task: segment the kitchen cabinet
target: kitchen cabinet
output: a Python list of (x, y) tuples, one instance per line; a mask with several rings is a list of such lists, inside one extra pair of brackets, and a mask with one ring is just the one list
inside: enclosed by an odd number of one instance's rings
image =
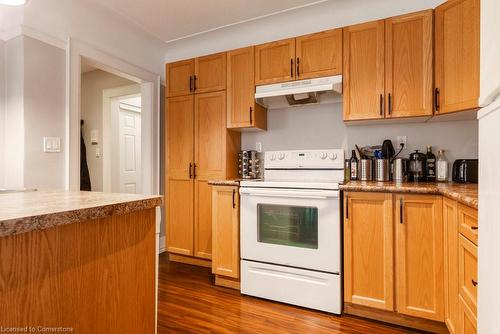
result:
[(385, 20), (385, 117), (390, 118), (423, 116), (432, 116), (433, 110), (433, 10), (427, 10), (419, 12), (390, 18)]
[(212, 224), (213, 246), (212, 271), (216, 276), (216, 279), (221, 277), (239, 280), (240, 276), (240, 258), (239, 227), (239, 195), (237, 186), (212, 186)]
[(395, 196), (396, 264), (396, 298), (397, 312), (402, 314), (439, 321), (444, 321), (444, 280), (443, 267), (444, 247), (442, 211), (442, 196), (427, 195), (399, 194)]
[(379, 119), (384, 118), (384, 68), (385, 64), (384, 55), (384, 40), (385, 24), (383, 19), (376, 21), (350, 26), (343, 29), (343, 112), (345, 121), (354, 120), (358, 120)]
[(266, 130), (267, 128), (267, 110), (255, 101), (255, 80), (254, 47), (248, 47), (230, 51), (227, 54), (227, 128), (234, 129), (252, 128)]
[(472, 312), (463, 299), (460, 297), (459, 307), (460, 313), (460, 334), (477, 334), (477, 319), (476, 315)]
[(480, 0), (450, 0), (437, 7), (435, 12), (435, 114), (441, 114), (477, 108), (479, 96), (480, 48)]
[(477, 246), (465, 238), (464, 236), (460, 235), (459, 238), (459, 250), (458, 254), (459, 260), (459, 292), (460, 296), (473, 313), (477, 314), (477, 287), (478, 283), (477, 268)]
[(476, 245), (478, 244), (478, 214), (477, 209), (472, 208), (461, 204), (459, 204), (458, 209), (458, 213), (459, 229), (460, 233)]
[(337, 75), (342, 74), (342, 29), (331, 30), (302, 36), (296, 38), (296, 58), (295, 62), (296, 66), (296, 79), (305, 79)]
[(295, 79), (295, 38), (292, 38), (268, 43), (255, 46), (255, 84), (259, 85), (290, 81)]
[(394, 311), (394, 288), (393, 284), (394, 270), (393, 202), (392, 195), (387, 193), (350, 192), (345, 195), (344, 224), (344, 300), (349, 303), (373, 307), (379, 309)]
[(443, 202), (443, 222), (445, 233), (445, 243), (444, 247), (445, 257), (444, 265), (445, 285), (445, 322), (451, 334), (458, 333), (459, 317), (459, 309), (458, 266), (458, 238), (459, 234), (458, 229), (458, 210), (456, 201), (444, 197)]
[(166, 65), (166, 97), (171, 97), (182, 96), (197, 93), (203, 93), (226, 90), (226, 52), (221, 53), (170, 63)]
[(226, 130), (226, 91), (215, 92), (177, 97), (167, 99), (167, 162), (168, 170), (166, 199), (167, 203), (167, 250), (171, 253), (206, 260), (211, 259), (212, 247), (211, 206), (211, 190), (208, 184), (208, 180), (213, 178), (220, 179), (237, 176), (237, 153), (240, 148), (240, 133)]

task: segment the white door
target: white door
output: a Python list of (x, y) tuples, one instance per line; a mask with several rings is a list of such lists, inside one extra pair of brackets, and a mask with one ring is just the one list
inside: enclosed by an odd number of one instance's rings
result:
[(118, 191), (121, 193), (141, 193), (142, 189), (141, 184), (141, 113), (132, 110), (128, 108), (126, 109), (120, 104), (118, 119), (119, 165), (119, 170)]

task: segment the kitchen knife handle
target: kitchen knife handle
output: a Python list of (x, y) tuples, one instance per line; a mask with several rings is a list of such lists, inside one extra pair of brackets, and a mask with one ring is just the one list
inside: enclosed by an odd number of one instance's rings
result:
[(403, 198), (400, 198), (400, 224), (403, 224), (403, 216), (404, 212), (403, 207)]
[(384, 107), (383, 94), (380, 94), (380, 101), (379, 105), (380, 111), (380, 116), (383, 116), (384, 112)]
[(439, 111), (440, 107), (439, 101), (440, 99), (440, 90), (439, 88), (435, 88), (434, 101), (435, 99), (435, 110), (438, 111)]
[(236, 206), (235, 200), (235, 196), (236, 192), (234, 188), (232, 191), (232, 208), (234, 209)]
[(293, 65), (294, 61), (292, 57), (290, 60), (290, 76), (293, 77)]
[(296, 74), (298, 78), (300, 75), (300, 61), (299, 57), (297, 57), (296, 62)]

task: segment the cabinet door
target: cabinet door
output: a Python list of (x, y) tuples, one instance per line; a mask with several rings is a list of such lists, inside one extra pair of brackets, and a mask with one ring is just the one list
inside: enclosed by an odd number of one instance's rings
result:
[(227, 77), (227, 111), (228, 119), (227, 128), (236, 128), (251, 127), (253, 119), (251, 114), (255, 101), (254, 54), (254, 47), (248, 47), (228, 52)]
[(444, 321), (444, 288), (443, 259), (444, 246), (442, 214), (442, 201), (441, 196), (420, 195), (396, 195), (395, 199), (396, 251), (396, 280), (397, 312), (408, 315), (439, 321)]
[(465, 334), (477, 334), (477, 318), (476, 316), (470, 309), (466, 304), (464, 300), (460, 297), (459, 309), (460, 311), (460, 333)]
[(387, 19), (385, 29), (385, 70), (386, 116), (391, 118), (421, 116), (432, 116), (433, 112), (433, 37), (433, 10), (424, 11), (400, 16)]
[(478, 210), (464, 205), (459, 203), (458, 208), (458, 212), (459, 232), (464, 236), (471, 241), (476, 245), (478, 244)]
[(227, 89), (226, 88), (226, 52), (195, 58), (195, 65), (194, 90), (197, 93), (213, 92)]
[(344, 28), (343, 35), (343, 103), (344, 121), (354, 120), (375, 119), (384, 118), (384, 20), (365, 23)]
[(195, 166), (196, 164), (195, 176), (197, 180), (205, 180), (221, 178), (225, 178), (226, 149), (225, 151), (226, 129), (226, 95), (225, 91), (201, 94), (195, 96)]
[(297, 79), (303, 79), (337, 75), (342, 73), (342, 29), (335, 29), (333, 30), (307, 35), (296, 38), (296, 75)]
[(171, 97), (187, 95), (193, 93), (194, 75), (194, 59), (187, 60), (166, 64), (166, 97)]
[(295, 38), (288, 39), (255, 46), (255, 83), (258, 85), (276, 83), (289, 81), (295, 79)]
[(240, 255), (239, 250), (239, 200), (238, 187), (220, 186), (215, 186), (212, 191), (212, 220), (213, 242), (213, 250), (212, 271), (214, 274), (226, 276), (234, 278), (239, 278)]
[(477, 108), (480, 88), (479, 80), (480, 38), (480, 0), (450, 0), (437, 7), (435, 11), (435, 88), (437, 96), (436, 113), (440, 114)]
[(345, 197), (344, 244), (344, 278), (345, 290), (344, 300), (349, 303), (368, 306), (380, 309), (394, 311), (393, 270), (394, 266), (393, 259), (393, 234), (392, 195), (383, 193), (354, 193), (348, 192)]
[(193, 180), (169, 180), (168, 183), (167, 199), (168, 203), (167, 238), (167, 250), (172, 253), (187, 255), (193, 255)]
[(183, 97), (167, 98), (167, 116), (166, 120), (167, 134), (167, 155), (168, 177), (171, 179), (189, 180), (192, 176), (192, 165), (194, 161), (194, 99), (192, 95), (182, 96)]
[(477, 246), (465, 238), (464, 236), (460, 235), (458, 239), (459, 247), (458, 255), (459, 261), (459, 283), (458, 281), (460, 295), (475, 315), (477, 312), (477, 293), (478, 277), (477, 272), (478, 268), (477, 259)]
[(458, 301), (459, 290), (458, 287), (458, 235), (457, 202), (447, 198), (443, 198), (443, 221), (445, 233), (445, 243), (444, 247), (445, 255), (444, 267), (445, 283), (445, 322), (451, 334), (458, 333), (459, 316)]
[(197, 180), (193, 181), (195, 185), (194, 196), (194, 256), (201, 258), (210, 259), (212, 258), (212, 226), (211, 215), (212, 209), (211, 202), (212, 198), (211, 193), (211, 186), (208, 185), (208, 181), (204, 180)]

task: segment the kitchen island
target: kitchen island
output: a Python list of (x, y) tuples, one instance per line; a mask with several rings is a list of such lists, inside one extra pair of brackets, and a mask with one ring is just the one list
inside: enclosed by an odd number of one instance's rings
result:
[(156, 207), (161, 204), (161, 197), (129, 194), (109, 194), (90, 192), (33, 191), (0, 195), (0, 325), (4, 331), (19, 332), (123, 333), (155, 333), (156, 239)]

